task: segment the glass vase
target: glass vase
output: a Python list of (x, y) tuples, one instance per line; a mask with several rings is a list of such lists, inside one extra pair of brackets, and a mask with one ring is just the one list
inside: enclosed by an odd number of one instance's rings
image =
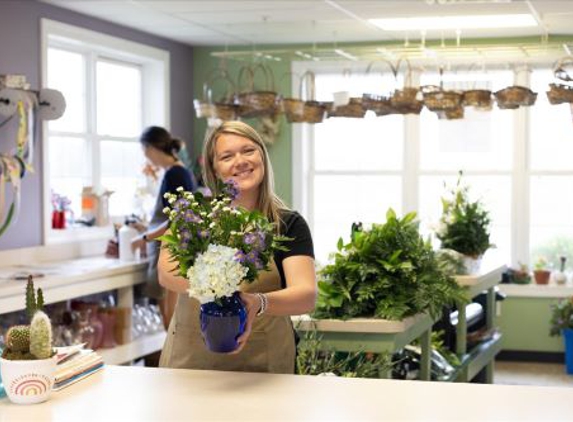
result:
[(213, 301), (201, 305), (200, 312), (200, 320), (201, 330), (207, 349), (216, 353), (228, 353), (236, 350), (238, 346), (237, 339), (244, 331), (247, 318), (246, 310), (237, 292), (229, 297), (224, 297), (220, 299), (219, 303)]

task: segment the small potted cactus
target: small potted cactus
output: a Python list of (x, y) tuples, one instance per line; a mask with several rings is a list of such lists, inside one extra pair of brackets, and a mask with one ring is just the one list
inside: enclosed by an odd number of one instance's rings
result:
[(49, 397), (53, 386), (56, 367), (55, 351), (52, 346), (52, 328), (50, 319), (43, 311), (43, 294), (41, 289), (35, 291), (32, 278), (30, 275), (26, 288), (26, 311), (31, 325), (21, 325), (10, 327), (5, 336), (5, 348), (0, 359), (0, 367), (2, 378), (7, 395), (12, 402), (20, 404), (31, 404), (46, 401)]

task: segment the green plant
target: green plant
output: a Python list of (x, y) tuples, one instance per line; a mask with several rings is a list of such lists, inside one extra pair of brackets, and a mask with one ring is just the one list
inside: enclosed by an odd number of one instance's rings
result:
[(541, 256), (542, 257), (538, 257), (534, 265), (534, 270), (537, 271), (543, 271), (547, 270), (548, 266), (548, 262), (547, 262), (546, 258)]
[(30, 275), (26, 287), (26, 313), (31, 321), (29, 325), (23, 325), (13, 326), (9, 328), (6, 334), (5, 348), (2, 354), (2, 358), (10, 360), (28, 360), (47, 359), (55, 353), (52, 347), (52, 326), (49, 317), (42, 311), (44, 302), (43, 294), (40, 288), (35, 292), (32, 277)]
[(561, 335), (561, 331), (564, 329), (573, 329), (573, 296), (567, 299), (563, 299), (554, 304), (551, 305), (550, 334), (552, 336), (556, 336)]
[(446, 268), (437, 258), (429, 242), (422, 239), (419, 233), (415, 212), (409, 213), (400, 220), (390, 208), (386, 215), (386, 224), (374, 224), (369, 231), (356, 231), (349, 243), (345, 245), (341, 238), (338, 243), (338, 251), (334, 256), (334, 263), (326, 266), (319, 273), (319, 295), (314, 316), (318, 318), (334, 318), (345, 319), (355, 317), (376, 317), (397, 320), (419, 313), (427, 312), (436, 317), (440, 315), (443, 307), (465, 299), (463, 292)]
[(297, 374), (304, 375), (334, 374), (341, 377), (364, 378), (381, 378), (391, 370), (392, 366), (392, 361), (391, 356), (388, 352), (375, 354), (357, 351), (353, 352), (339, 352), (329, 349), (325, 349), (322, 344), (322, 338), (315, 329), (305, 332), (297, 348), (297, 356), (296, 360)]
[(560, 256), (573, 257), (573, 237), (569, 236), (556, 236), (546, 240), (542, 243), (535, 246), (531, 252), (531, 257), (537, 257), (541, 256), (546, 257), (548, 266), (551, 268), (560, 268)]
[(469, 186), (462, 185), (461, 181), (462, 177), (462, 172), (460, 172), (457, 182), (456, 187), (450, 190), (447, 197), (442, 197), (442, 214), (436, 235), (441, 242), (441, 247), (445, 249), (452, 249), (462, 254), (476, 258), (484, 254), (488, 249), (494, 245), (490, 243), (490, 235), (489, 228), (491, 221), (489, 216), (489, 212), (485, 210), (481, 201), (471, 201), (469, 197)]

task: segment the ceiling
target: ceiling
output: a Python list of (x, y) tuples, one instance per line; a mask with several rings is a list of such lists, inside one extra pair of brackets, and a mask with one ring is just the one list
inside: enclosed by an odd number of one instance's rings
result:
[[(573, 34), (573, 1), (528, 0), (403, 0), (399, 1), (381, 0), (300, 0), (282, 1), (278, 0), (238, 1), (210, 0), (206, 1), (192, 0), (40, 0), (47, 3), (194, 46), (244, 46), (264, 48), (265, 44), (331, 44), (336, 48), (337, 43), (388, 41), (403, 43), (424, 38), (422, 34), (415, 31), (408, 33), (382, 30), (370, 24), (366, 19), (375, 18), (491, 14), (531, 13), (540, 25), (536, 27), (506, 29), (466, 30), (460, 33), (461, 40), (471, 38), (538, 36)], [(451, 31), (430, 31), (425, 34), (425, 39), (456, 40), (456, 33)]]

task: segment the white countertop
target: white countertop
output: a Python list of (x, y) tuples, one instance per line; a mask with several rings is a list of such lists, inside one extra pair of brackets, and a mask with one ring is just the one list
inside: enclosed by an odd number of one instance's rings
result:
[(47, 403), (27, 406), (11, 404), (7, 399), (0, 399), (0, 422), (41, 421), (51, 422), (104, 421), (231, 421), (235, 422), (246, 421), (432, 421), (532, 421), (571, 420), (573, 413), (573, 388), (492, 385), (412, 381), (263, 374), (108, 366), (103, 370), (59, 392), (55, 392)]
[(146, 261), (132, 262), (123, 262), (117, 259), (107, 258), (101, 255), (94, 256), (27, 264), (0, 266), (0, 307), (1, 313), (24, 309), (24, 304), (26, 279), (11, 279), (12, 274), (25, 272), (42, 273), (43, 276), (34, 278), (35, 287), (43, 289), (45, 300), (47, 304), (95, 293), (131, 286), (145, 281)]

